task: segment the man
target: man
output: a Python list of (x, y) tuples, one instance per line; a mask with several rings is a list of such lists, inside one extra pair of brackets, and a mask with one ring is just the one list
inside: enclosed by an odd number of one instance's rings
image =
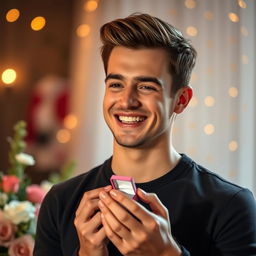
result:
[[(189, 86), (190, 75), (195, 63), (196, 53), (194, 49), (174, 27), (155, 17), (145, 14), (136, 14), (123, 19), (119, 19), (106, 24), (101, 28), (102, 56), (106, 74), (105, 84), (106, 84), (103, 108), (105, 120), (114, 135), (113, 156), (98, 167), (68, 181), (53, 187), (46, 197), (40, 211), (34, 255), (39, 256), (44, 255), (114, 256), (118, 255), (143, 256), (209, 255), (256, 256), (256, 213), (255, 200), (250, 192), (221, 178), (198, 165), (185, 155), (177, 153), (172, 145), (172, 126), (176, 116), (186, 108), (192, 96), (192, 90)], [(109, 180), (112, 174), (133, 177), (138, 188), (137, 193), (138, 201), (133, 200), (121, 192), (111, 188)]]

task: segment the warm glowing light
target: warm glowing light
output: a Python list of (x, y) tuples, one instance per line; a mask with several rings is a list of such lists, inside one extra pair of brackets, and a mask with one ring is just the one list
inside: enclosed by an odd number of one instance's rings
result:
[(192, 98), (189, 103), (190, 108), (191, 107), (193, 107), (197, 106), (198, 102), (197, 98), (196, 97), (192, 97)]
[(2, 79), (3, 83), (5, 83), (6, 85), (10, 85), (16, 80), (17, 74), (16, 76), (16, 71), (13, 69), (6, 69), (2, 74)]
[(189, 36), (193, 36), (191, 37), (197, 36), (198, 32), (197, 28), (193, 26), (188, 26), (190, 27), (187, 27), (186, 31)]
[(248, 64), (249, 63), (249, 59), (248, 56), (244, 55), (242, 55), (242, 63), (244, 64)]
[(242, 8), (246, 8), (247, 6), (245, 1), (243, 0), (238, 0), (238, 5)]
[(239, 16), (238, 18), (237, 14), (231, 12), (231, 13), (228, 14), (230, 20), (235, 23), (239, 21)]
[(83, 24), (79, 26), (78, 27), (76, 31), (78, 37), (86, 37), (90, 32), (90, 26), (86, 24)]
[(64, 127), (68, 129), (74, 129), (77, 125), (78, 121), (76, 116), (72, 114), (67, 115), (64, 119)]
[(195, 8), (196, 4), (197, 3), (193, 0), (186, 0), (185, 2), (185, 6), (190, 9), (191, 9)]
[(40, 16), (37, 16), (39, 17), (36, 17), (32, 20), (31, 25), (32, 30), (37, 31), (38, 31), (44, 28), (44, 27), (46, 23), (46, 21), (44, 17)]
[(214, 106), (215, 102), (215, 101), (214, 97), (210, 96), (207, 96), (204, 100), (205, 105), (209, 107), (210, 107)]
[(98, 6), (98, 5), (97, 1), (93, 0), (90, 0), (86, 2), (84, 6), (84, 9), (89, 12), (92, 12), (96, 10)]
[(241, 32), (243, 36), (247, 37), (249, 34), (249, 33), (246, 27), (242, 26), (241, 28)]
[(228, 90), (229, 95), (233, 98), (236, 98), (238, 95), (238, 89), (234, 87), (229, 88), (229, 92)]
[(232, 114), (230, 117), (230, 122), (233, 123), (237, 122), (238, 119), (236, 114)]
[(237, 72), (238, 68), (237, 64), (236, 63), (232, 63), (230, 66), (230, 67), (233, 72)]
[(233, 152), (237, 150), (238, 146), (238, 145), (237, 141), (234, 141), (234, 140), (230, 142), (228, 146), (229, 150)]
[(207, 135), (210, 135), (214, 133), (215, 129), (214, 125), (210, 124), (207, 124), (206, 126), (205, 124), (204, 131)]
[(189, 121), (188, 127), (191, 129), (196, 129), (197, 127), (197, 123), (193, 121), (191, 121), (190, 123)]
[(19, 10), (17, 9), (12, 9), (8, 11), (6, 15), (6, 20), (9, 22), (14, 22), (19, 18), (20, 14)]
[(60, 129), (57, 133), (56, 137), (59, 143), (64, 143), (62, 144), (69, 142), (71, 137), (71, 135), (69, 131), (65, 129)]
[(214, 16), (212, 12), (208, 11), (204, 12), (204, 18), (208, 20), (212, 20)]
[(207, 42), (206, 43), (208, 48), (213, 48), (214, 43), (213, 40), (207, 40)]

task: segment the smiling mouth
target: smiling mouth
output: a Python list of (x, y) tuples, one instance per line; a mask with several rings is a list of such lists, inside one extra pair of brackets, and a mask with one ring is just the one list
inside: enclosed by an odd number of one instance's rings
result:
[(116, 117), (118, 120), (120, 122), (124, 124), (136, 124), (142, 122), (147, 118), (143, 116), (128, 116), (116, 115)]

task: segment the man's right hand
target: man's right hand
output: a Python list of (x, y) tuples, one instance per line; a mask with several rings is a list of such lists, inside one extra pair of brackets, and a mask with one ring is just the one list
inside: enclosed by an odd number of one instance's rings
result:
[(108, 253), (106, 243), (106, 236), (105, 231), (102, 225), (100, 213), (98, 206), (99, 197), (99, 193), (104, 190), (106, 192), (111, 191), (111, 186), (107, 186), (107, 187), (95, 189), (84, 193), (84, 194), (76, 211), (76, 215), (74, 221), (80, 244), (79, 256), (108, 256)]

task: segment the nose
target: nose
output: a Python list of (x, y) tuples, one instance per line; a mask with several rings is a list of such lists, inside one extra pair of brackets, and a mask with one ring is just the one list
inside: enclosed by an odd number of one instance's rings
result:
[(135, 109), (139, 107), (140, 107), (141, 103), (140, 103), (136, 89), (127, 87), (127, 88), (124, 89), (120, 99), (120, 104), (122, 108), (127, 109)]

